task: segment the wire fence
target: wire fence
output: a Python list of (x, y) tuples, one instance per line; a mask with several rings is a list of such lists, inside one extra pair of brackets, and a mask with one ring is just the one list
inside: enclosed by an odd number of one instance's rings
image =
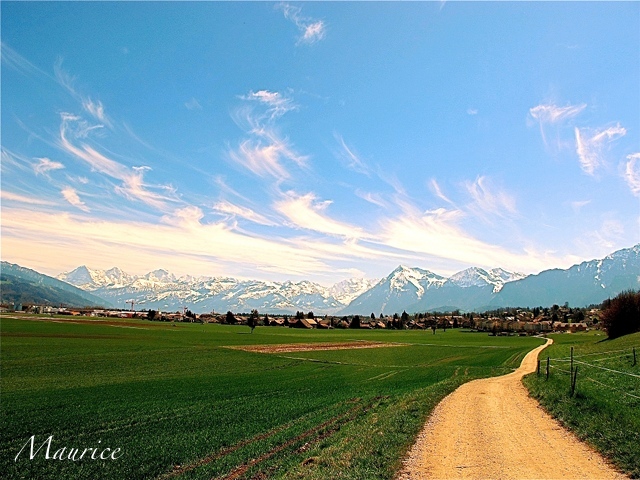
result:
[[(569, 375), (572, 383), (572, 395), (575, 386), (575, 382), (577, 374), (577, 365), (590, 369), (596, 369), (591, 372), (604, 371), (626, 377), (636, 378), (640, 379), (640, 375), (637, 374), (582, 361), (576, 359), (581, 358), (615, 353), (626, 352), (626, 354), (620, 355), (612, 355), (602, 358), (594, 358), (590, 362), (617, 361), (618, 365), (621, 358), (628, 358), (632, 353), (633, 359), (632, 367), (636, 365), (635, 348), (631, 351), (628, 349), (569, 356), (570, 357), (551, 358), (547, 357), (547, 364), (549, 369)], [(580, 377), (607, 389), (635, 399), (640, 399), (640, 396), (603, 382), (583, 373)], [(571, 370), (566, 369), (567, 363), (571, 363)], [(638, 388), (640, 391), (640, 384)]]

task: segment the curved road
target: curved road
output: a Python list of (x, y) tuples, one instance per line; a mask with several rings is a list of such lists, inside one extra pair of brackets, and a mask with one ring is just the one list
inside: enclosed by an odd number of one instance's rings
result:
[(620, 479), (628, 478), (616, 471), (597, 453), (580, 441), (546, 413), (528, 393), (521, 380), (524, 375), (536, 371), (538, 353), (553, 341), (548, 338), (547, 343), (528, 353), (517, 370), (508, 375), (471, 381), (459, 387), (436, 407), (404, 462), (404, 467), (397, 480), (442, 479)]

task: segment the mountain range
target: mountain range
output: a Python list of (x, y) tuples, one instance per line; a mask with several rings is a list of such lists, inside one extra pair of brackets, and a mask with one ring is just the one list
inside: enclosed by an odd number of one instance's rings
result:
[(509, 306), (545, 306), (568, 303), (573, 306), (596, 304), (625, 290), (640, 288), (640, 244), (633, 247), (617, 251), (602, 259), (587, 261), (567, 269), (546, 270), (536, 275), (526, 275), (497, 268), (486, 270), (474, 267), (459, 272), (447, 278), (424, 269), (400, 266), (382, 280), (350, 279), (328, 287), (307, 281), (295, 282), (271, 282), (255, 280), (240, 280), (229, 277), (210, 277), (176, 276), (165, 270), (156, 270), (142, 276), (129, 275), (117, 267), (107, 270), (94, 270), (84, 266), (59, 275), (58, 279), (76, 286), (122, 308), (129, 302), (133, 301), (137, 309), (153, 309), (165, 311), (176, 311), (186, 307), (195, 312), (248, 312), (254, 308), (263, 313), (289, 313), (312, 311), (316, 314), (390, 314), (403, 311), (414, 312), (463, 310), (478, 311)]
[(0, 303), (12, 305), (21, 304), (32, 304), (58, 306), (62, 304), (75, 307), (96, 306), (111, 306), (109, 302), (84, 290), (57, 279), (18, 265), (2, 261), (0, 265)]

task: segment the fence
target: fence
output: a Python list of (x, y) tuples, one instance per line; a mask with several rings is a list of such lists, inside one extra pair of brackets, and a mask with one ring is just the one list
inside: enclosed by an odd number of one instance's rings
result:
[[(636, 399), (640, 399), (640, 374), (621, 370), (617, 368), (609, 368), (609, 366), (598, 365), (594, 362), (609, 362), (621, 364), (621, 358), (629, 358), (630, 366), (634, 368), (637, 364), (635, 346), (630, 349), (574, 355), (574, 349), (572, 346), (570, 357), (553, 358), (547, 357), (545, 374), (548, 380), (553, 370), (563, 375), (568, 373), (571, 396), (575, 394), (578, 376), (578, 369), (580, 365), (580, 380), (592, 382), (611, 391)], [(620, 378), (639, 379), (636, 387), (634, 380), (631, 381), (633, 393), (604, 382), (602, 378), (597, 379), (598, 373), (607, 372), (609, 378)], [(540, 360), (538, 360), (537, 374), (540, 375)], [(619, 352), (627, 352), (620, 356)], [(589, 358), (598, 356), (601, 358)]]

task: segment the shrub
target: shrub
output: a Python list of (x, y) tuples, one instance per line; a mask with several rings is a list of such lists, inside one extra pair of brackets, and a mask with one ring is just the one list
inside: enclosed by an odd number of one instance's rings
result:
[(628, 334), (640, 331), (640, 292), (629, 290), (621, 293), (614, 298), (604, 302), (602, 308), (601, 322), (609, 338), (616, 338)]

